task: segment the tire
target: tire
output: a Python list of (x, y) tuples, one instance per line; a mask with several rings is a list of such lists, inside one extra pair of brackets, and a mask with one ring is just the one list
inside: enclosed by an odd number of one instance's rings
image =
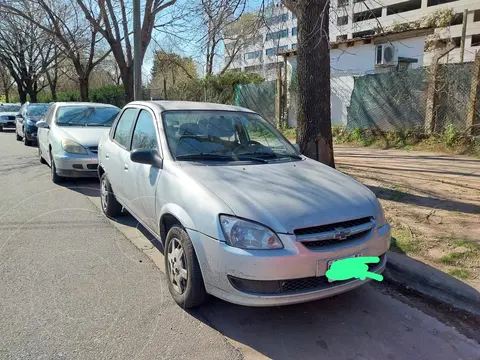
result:
[(41, 164), (47, 164), (46, 160), (43, 157), (41, 153), (40, 147), (38, 147), (38, 152), (39, 160)]
[(56, 171), (56, 167), (52, 156), (50, 156), (51, 177), (53, 183), (57, 184), (61, 183), (64, 179), (64, 178), (58, 175)]
[(25, 146), (29, 146), (31, 145), (31, 141), (27, 139), (26, 133), (24, 131), (24, 135), (23, 140)]
[[(168, 232), (165, 245), (165, 266), (169, 290), (171, 295), (177, 304), (185, 309), (199, 306), (206, 301), (207, 296), (201, 271), (197, 257), (192, 243), (186, 231), (178, 225), (174, 225)], [(177, 257), (180, 249), (183, 250), (178, 259)], [(186, 271), (185, 275), (181, 276), (185, 269)]]
[(100, 183), (100, 193), (101, 207), (104, 214), (108, 217), (114, 218), (120, 214), (122, 210), (122, 206), (117, 200), (114, 194), (110, 183), (107, 177), (106, 172), (101, 176)]
[(17, 141), (21, 141), (22, 139), (22, 138), (18, 133), (16, 129), (15, 131), (16, 139)]

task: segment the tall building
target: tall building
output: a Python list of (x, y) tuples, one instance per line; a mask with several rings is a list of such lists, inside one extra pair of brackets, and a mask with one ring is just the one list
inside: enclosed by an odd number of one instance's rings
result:
[[(415, 67), (430, 64), (435, 53), (431, 51), (424, 51), (425, 42), (429, 36), (437, 41), (452, 40), (456, 47), (443, 61), (458, 62), (460, 58), (460, 47), (464, 10), (468, 10), (465, 43), (464, 61), (473, 61), (476, 51), (480, 50), (480, 0), (409, 0), (405, 1), (393, 0), (331, 0), (330, 19), (331, 64), (333, 72), (354, 74), (384, 71), (391, 68), (397, 68), (404, 63), (406, 67)], [(232, 70), (257, 72), (267, 79), (275, 79), (277, 63), (282, 62), (282, 57), (276, 54), (286, 52), (295, 53), (297, 42), (297, 19), (285, 6), (280, 4), (270, 7), (264, 16), (266, 25), (259, 29), (256, 34), (236, 55), (230, 66)], [(448, 19), (450, 26), (428, 31), (400, 30), (401, 26), (396, 25), (420, 21), (429, 15), (436, 16), (439, 10), (449, 10), (453, 10), (453, 17)], [(231, 41), (225, 40), (226, 49), (232, 46)], [(381, 35), (382, 30), (389, 33), (389, 37)], [(395, 36), (395, 30), (403, 35)]]

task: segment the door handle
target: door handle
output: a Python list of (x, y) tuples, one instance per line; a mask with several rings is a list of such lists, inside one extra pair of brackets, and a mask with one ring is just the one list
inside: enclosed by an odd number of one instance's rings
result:
[(127, 171), (128, 171), (128, 165), (126, 164), (124, 164), (124, 170)]

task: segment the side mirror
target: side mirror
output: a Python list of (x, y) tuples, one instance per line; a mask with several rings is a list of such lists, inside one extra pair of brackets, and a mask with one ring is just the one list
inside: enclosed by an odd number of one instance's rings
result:
[(299, 155), (301, 152), (301, 150), (298, 144), (293, 144), (293, 145)]
[(39, 128), (49, 129), (49, 126), (47, 122), (43, 120), (39, 120), (41, 121), (36, 122), (36, 126)]
[(157, 150), (141, 149), (134, 149), (130, 154), (130, 159), (132, 162), (149, 165), (161, 169), (163, 166), (163, 160), (160, 156)]

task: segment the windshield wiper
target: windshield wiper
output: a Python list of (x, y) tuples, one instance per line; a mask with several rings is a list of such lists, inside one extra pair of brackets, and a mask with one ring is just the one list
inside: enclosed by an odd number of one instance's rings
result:
[(241, 156), (233, 156), (221, 154), (211, 153), (199, 153), (195, 154), (187, 154), (175, 156), (177, 160), (191, 160), (189, 159), (196, 160), (194, 159), (203, 160), (212, 160), (235, 161), (241, 161), (245, 160), (250, 161), (254, 161), (263, 163), (267, 163), (268, 161), (259, 158), (247, 156), (239, 155)]
[(98, 126), (107, 127), (111, 125), (100, 123), (88, 123), (84, 125), (87, 126)]
[(236, 155), (239, 156), (243, 156), (241, 157), (248, 156), (261, 156), (267, 158), (285, 158), (285, 157), (299, 160), (303, 159), (298, 155), (294, 154), (280, 154), (272, 152), (273, 153), (267, 152), (250, 152), (248, 153), (241, 153)]

